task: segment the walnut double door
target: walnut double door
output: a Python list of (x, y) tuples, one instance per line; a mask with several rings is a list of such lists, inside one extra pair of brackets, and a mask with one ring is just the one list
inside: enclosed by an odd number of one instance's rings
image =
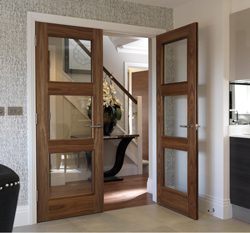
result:
[(188, 216), (194, 219), (198, 219), (198, 153), (197, 132), (198, 128), (197, 109), (197, 71), (198, 63), (197, 58), (198, 50), (197, 39), (198, 26), (196, 22), (178, 29), (173, 30), (161, 35), (157, 36), (157, 132), (157, 174), (158, 180), (157, 185), (158, 203), (169, 208)]
[(103, 211), (103, 173), (102, 148), (103, 142), (102, 117), (102, 69), (103, 65), (102, 56), (102, 30), (36, 22), (36, 100), (37, 122), (37, 176), (38, 198), (38, 222), (98, 212)]

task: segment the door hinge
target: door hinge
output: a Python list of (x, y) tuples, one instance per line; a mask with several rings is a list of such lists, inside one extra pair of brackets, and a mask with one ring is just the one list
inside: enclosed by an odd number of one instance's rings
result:
[(34, 40), (34, 44), (36, 48), (37, 45), (37, 36), (35, 35)]
[(38, 203), (38, 189), (36, 192), (36, 200)]
[(35, 118), (35, 122), (37, 126), (38, 123), (38, 114), (36, 113)]

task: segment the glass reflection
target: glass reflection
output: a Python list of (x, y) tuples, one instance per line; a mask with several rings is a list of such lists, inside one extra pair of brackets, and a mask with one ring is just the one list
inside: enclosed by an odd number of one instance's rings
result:
[(81, 194), (92, 193), (92, 160), (93, 152), (81, 151), (79, 152), (74, 152), (56, 153), (50, 154), (50, 187), (51, 195), (56, 197), (61, 196), (65, 196), (73, 194), (71, 193), (77, 194)]
[(92, 137), (92, 131), (90, 127), (91, 123), (91, 120), (88, 115), (87, 107), (91, 98), (90, 96), (55, 96), (51, 95), (50, 98), (50, 139), (72, 139), (85, 138)]
[(91, 41), (85, 40), (78, 40), (67, 38), (61, 38), (49, 37), (49, 54), (50, 68), (49, 77), (50, 81), (61, 82), (84, 82), (84, 83), (92, 81), (92, 70), (91, 57), (88, 55), (91, 54)]

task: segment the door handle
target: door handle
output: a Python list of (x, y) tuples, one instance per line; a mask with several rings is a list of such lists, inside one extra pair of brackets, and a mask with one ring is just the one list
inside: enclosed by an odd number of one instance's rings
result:
[(191, 128), (193, 126), (187, 125), (181, 125), (178, 127), (185, 128)]
[(198, 124), (192, 125), (194, 124), (189, 124), (191, 125), (180, 125), (181, 128), (191, 128), (195, 127), (196, 129), (197, 131), (199, 127), (200, 129), (200, 125)]
[(90, 128), (103, 128), (103, 125), (101, 124), (98, 124), (94, 125), (89, 125)]

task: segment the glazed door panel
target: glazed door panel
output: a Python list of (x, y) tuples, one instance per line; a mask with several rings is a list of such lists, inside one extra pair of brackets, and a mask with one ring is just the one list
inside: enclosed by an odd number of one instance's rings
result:
[(198, 152), (197, 133), (198, 127), (197, 108), (197, 69), (198, 65), (197, 56), (198, 52), (197, 39), (198, 26), (196, 22), (178, 29), (168, 32), (157, 37), (157, 114), (157, 131), (157, 187), (158, 203), (194, 219), (198, 219)]
[[(102, 30), (43, 23), (36, 23), (36, 96), (37, 124), (37, 173), (38, 195), (38, 222), (98, 212), (103, 211), (103, 173), (102, 150), (103, 145), (102, 114), (102, 62)], [(91, 105), (91, 119), (88, 115), (87, 109)], [(82, 45), (87, 48), (91, 56), (82, 49)]]

